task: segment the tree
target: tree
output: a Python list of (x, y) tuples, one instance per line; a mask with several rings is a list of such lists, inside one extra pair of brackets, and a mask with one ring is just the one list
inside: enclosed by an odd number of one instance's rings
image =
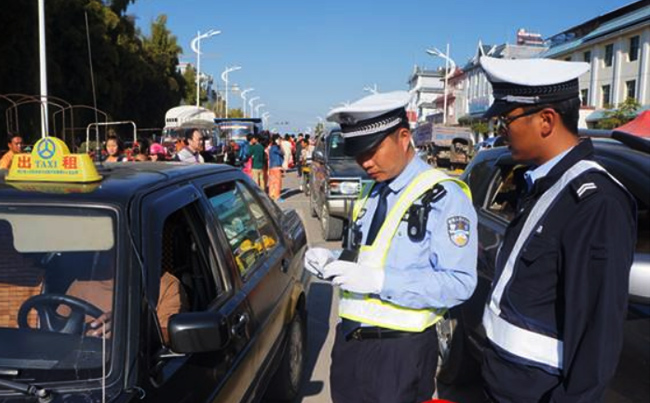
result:
[[(185, 81), (176, 70), (181, 49), (175, 38), (166, 27), (166, 17), (162, 16), (152, 23), (151, 35), (147, 38), (136, 29), (133, 18), (124, 13), (133, 0), (47, 0), (45, 4), (47, 49), (48, 91), (50, 95), (61, 98), (74, 105), (93, 105), (95, 92), (98, 108), (108, 113), (110, 120), (134, 120), (139, 127), (161, 127), (164, 123), (164, 112), (179, 103), (185, 88)], [(6, 31), (0, 37), (0, 53), (6, 62), (0, 63), (0, 93), (20, 93), (33, 95), (40, 94), (38, 48), (38, 14), (35, 0), (3, 3), (3, 11), (0, 15), (0, 26)], [(38, 137), (40, 122), (38, 111), (32, 114), (30, 109), (21, 110), (20, 130), (30, 142)], [(85, 132), (85, 126), (93, 120), (75, 114), (76, 133)], [(91, 74), (88, 48), (90, 43), (94, 78)], [(51, 106), (50, 115), (61, 108)], [(61, 127), (61, 113), (59, 113), (57, 129)], [(5, 113), (0, 113), (0, 119), (4, 119)], [(86, 14), (89, 22), (86, 31)], [(70, 119), (66, 117), (69, 131)], [(0, 112), (6, 105), (0, 105)]]
[(627, 98), (623, 103), (619, 104), (617, 109), (605, 111), (603, 114), (604, 118), (597, 122), (596, 128), (601, 129), (611, 130), (624, 124), (634, 119), (640, 106), (639, 102), (633, 98)]
[[(190, 105), (194, 105), (196, 102), (196, 69), (191, 65), (187, 65), (187, 66), (183, 75), (186, 85), (184, 93), (185, 94), (184, 98), (185, 104)], [(204, 105), (208, 99), (207, 92), (202, 86), (200, 89), (199, 105)], [(209, 105), (205, 106), (210, 109)]]
[(230, 118), (243, 118), (243, 112), (241, 108), (235, 108), (233, 109), (229, 109), (228, 116)]

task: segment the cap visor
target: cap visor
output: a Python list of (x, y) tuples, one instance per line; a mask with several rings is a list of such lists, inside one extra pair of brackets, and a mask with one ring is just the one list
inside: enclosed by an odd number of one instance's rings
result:
[(490, 107), (483, 115), (483, 119), (490, 119), (496, 116), (502, 115), (515, 109), (522, 105), (515, 103), (499, 101), (495, 101)]
[(370, 135), (360, 136), (345, 138), (344, 147), (344, 153), (348, 156), (355, 157), (359, 155), (367, 152), (371, 150), (379, 144), (385, 137), (391, 133), (391, 131)]

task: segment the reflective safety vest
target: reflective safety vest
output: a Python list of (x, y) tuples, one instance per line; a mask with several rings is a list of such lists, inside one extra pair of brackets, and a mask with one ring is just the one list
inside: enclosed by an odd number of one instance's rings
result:
[[(344, 318), (359, 322), (384, 328), (404, 331), (421, 332), (439, 321), (446, 312), (446, 308), (434, 309), (413, 309), (399, 306), (372, 296), (368, 294), (360, 294), (342, 290), (339, 306), (339, 315)], [(471, 199), (471, 192), (469, 188), (464, 182), (450, 177), (436, 170), (430, 169), (419, 174), (406, 188), (399, 196), (397, 201), (387, 214), (386, 219), (379, 230), (373, 244), (368, 246), (364, 245), (360, 247), (357, 263), (380, 270), (384, 270), (385, 260), (395, 234), (403, 217), (411, 205), (437, 184), (444, 181), (452, 181), (458, 184), (467, 196)], [(354, 207), (352, 219), (356, 221), (367, 200), (374, 183), (370, 183), (364, 186)]]
[(501, 315), (503, 295), (514, 274), (514, 269), (522, 250), (533, 234), (534, 229), (538, 227), (562, 192), (575, 178), (588, 171), (598, 170), (607, 174), (618, 184), (622, 185), (601, 166), (597, 162), (584, 160), (578, 162), (565, 172), (559, 180), (543, 194), (535, 204), (526, 220), (518, 237), (507, 259), (503, 270), (493, 287), (492, 293), (484, 310), (483, 321), (487, 337), (495, 344), (509, 353), (527, 360), (559, 369), (563, 369), (563, 340), (522, 328), (509, 322)]

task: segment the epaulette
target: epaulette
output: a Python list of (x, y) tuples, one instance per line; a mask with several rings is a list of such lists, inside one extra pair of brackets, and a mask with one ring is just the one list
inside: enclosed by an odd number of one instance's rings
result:
[(583, 200), (598, 192), (598, 188), (595, 182), (587, 175), (582, 175), (575, 179), (571, 183), (571, 188), (572, 192), (577, 199), (579, 201)]

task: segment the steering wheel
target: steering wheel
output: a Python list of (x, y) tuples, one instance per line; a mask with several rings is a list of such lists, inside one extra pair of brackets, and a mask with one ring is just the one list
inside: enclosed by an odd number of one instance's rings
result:
[[(86, 331), (85, 316), (87, 315), (98, 319), (104, 312), (93, 304), (79, 298), (63, 294), (39, 294), (31, 297), (25, 301), (19, 309), (17, 321), (20, 328), (30, 328), (27, 318), (29, 313), (32, 309), (36, 310), (39, 316), (40, 328), (49, 331), (68, 334), (74, 334), (83, 335)], [(61, 315), (56, 312), (60, 305), (68, 306), (71, 311), (70, 316), (65, 316)]]

